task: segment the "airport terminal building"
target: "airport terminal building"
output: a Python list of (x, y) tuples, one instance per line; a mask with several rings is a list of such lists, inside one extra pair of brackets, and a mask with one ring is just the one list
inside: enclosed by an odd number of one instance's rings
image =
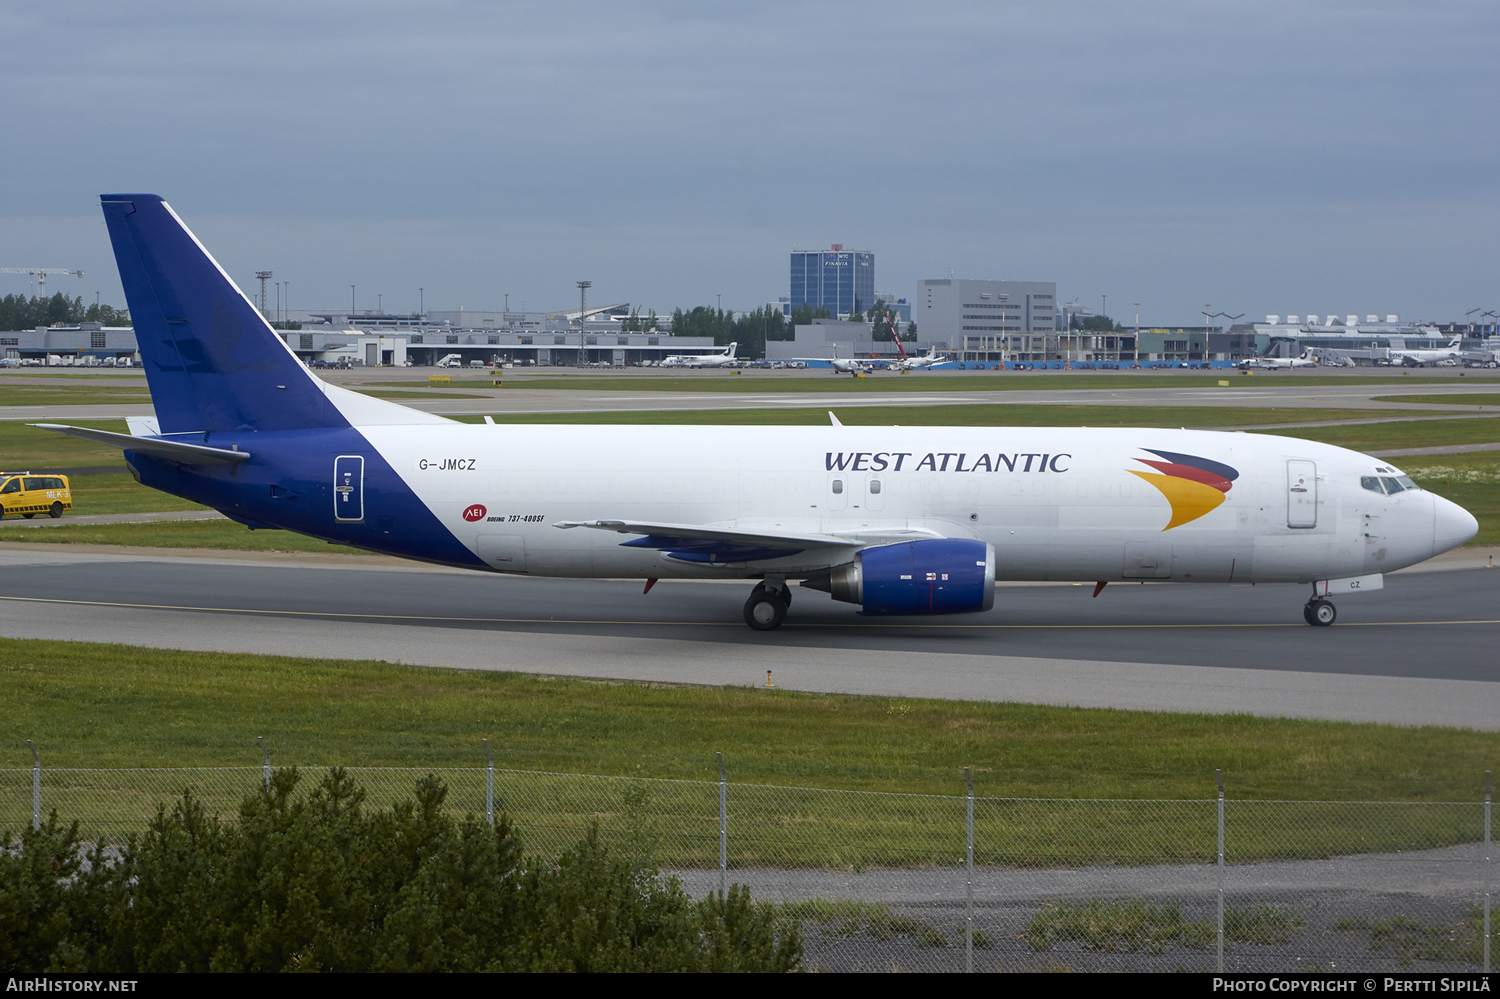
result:
[[(717, 349), (711, 337), (674, 337), (662, 332), (620, 332), (618, 323), (585, 323), (583, 328), (513, 329), (459, 329), (443, 326), (361, 324), (344, 326), (316, 325), (290, 331), (276, 331), (294, 352), (306, 363), (363, 366), (434, 365), (445, 359), (467, 365), (474, 362), (564, 366), (591, 365), (629, 365), (659, 361), (672, 354), (713, 353)], [(33, 330), (0, 332), (0, 355), (30, 364), (109, 365), (139, 360), (135, 331), (128, 327), (108, 327), (88, 323), (69, 327), (39, 327)]]

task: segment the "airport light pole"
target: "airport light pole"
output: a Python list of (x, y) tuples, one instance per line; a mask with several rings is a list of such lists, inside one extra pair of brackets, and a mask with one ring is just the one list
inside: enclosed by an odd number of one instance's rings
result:
[(355, 312), (355, 285), (351, 284), (351, 319)]
[(419, 320), (425, 323), (425, 289), (419, 286)]
[(578, 359), (578, 366), (586, 366), (586, 356), (584, 330), (586, 307), (586, 292), (591, 286), (591, 281), (579, 281), (575, 283), (580, 291), (580, 305), (579, 326), (580, 338)]

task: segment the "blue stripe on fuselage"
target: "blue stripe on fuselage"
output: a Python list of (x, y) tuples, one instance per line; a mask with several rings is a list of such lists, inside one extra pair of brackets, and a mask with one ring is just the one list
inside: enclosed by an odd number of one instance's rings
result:
[[(407, 486), (403, 480), (362, 434), (352, 427), (252, 433), (213, 433), (213, 446), (227, 448), (236, 445), (253, 456), (236, 466), (218, 465), (188, 466), (127, 450), (126, 457), (144, 485), (209, 506), (240, 519), (397, 556), (469, 568), (486, 567)], [(365, 458), (364, 519), (362, 523), (340, 523), (334, 517), (334, 462), (339, 455), (360, 455)], [(173, 439), (199, 444), (199, 435), (174, 435)]]

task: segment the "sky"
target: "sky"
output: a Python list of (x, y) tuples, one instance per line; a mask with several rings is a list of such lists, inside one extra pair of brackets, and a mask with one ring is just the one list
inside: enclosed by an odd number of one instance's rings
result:
[[(564, 309), (577, 302), (576, 280), (591, 280), (590, 304), (628, 302), (665, 313), (702, 304), (749, 310), (788, 293), (788, 251), (839, 244), (876, 253), (876, 289), (913, 297), (918, 279), (946, 277), (1057, 281), (1059, 296), (1132, 323), (1201, 325), (1204, 306), (1233, 315), (1356, 313), (1450, 322), (1473, 308), (1500, 311), (1495, 265), (1500, 244), (1500, 4), (1485, 2), (1325, 2), (1321, 0), (1051, 0), (1047, 2), (443, 2), (23, 2), (0, 0), (0, 89), (7, 95), (8, 127), (0, 132), (0, 266), (83, 268), (85, 278), (53, 277), (47, 289), (124, 305), (96, 196), (143, 191), (163, 195), (243, 288), (271, 269), (294, 310), (348, 308), (391, 310)], [(0, 294), (28, 291), (26, 276), (0, 275)]]

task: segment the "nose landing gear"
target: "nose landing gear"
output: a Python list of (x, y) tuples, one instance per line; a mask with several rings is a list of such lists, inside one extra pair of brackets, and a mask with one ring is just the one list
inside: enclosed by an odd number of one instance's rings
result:
[(758, 631), (773, 631), (779, 628), (783, 622), (791, 600), (790, 590), (782, 580), (757, 583), (752, 590), (744, 608), (744, 617), (748, 627)]
[(1321, 627), (1331, 626), (1335, 621), (1337, 616), (1336, 607), (1328, 600), (1315, 596), (1309, 600), (1304, 607), (1303, 614), (1305, 620), (1309, 625)]

